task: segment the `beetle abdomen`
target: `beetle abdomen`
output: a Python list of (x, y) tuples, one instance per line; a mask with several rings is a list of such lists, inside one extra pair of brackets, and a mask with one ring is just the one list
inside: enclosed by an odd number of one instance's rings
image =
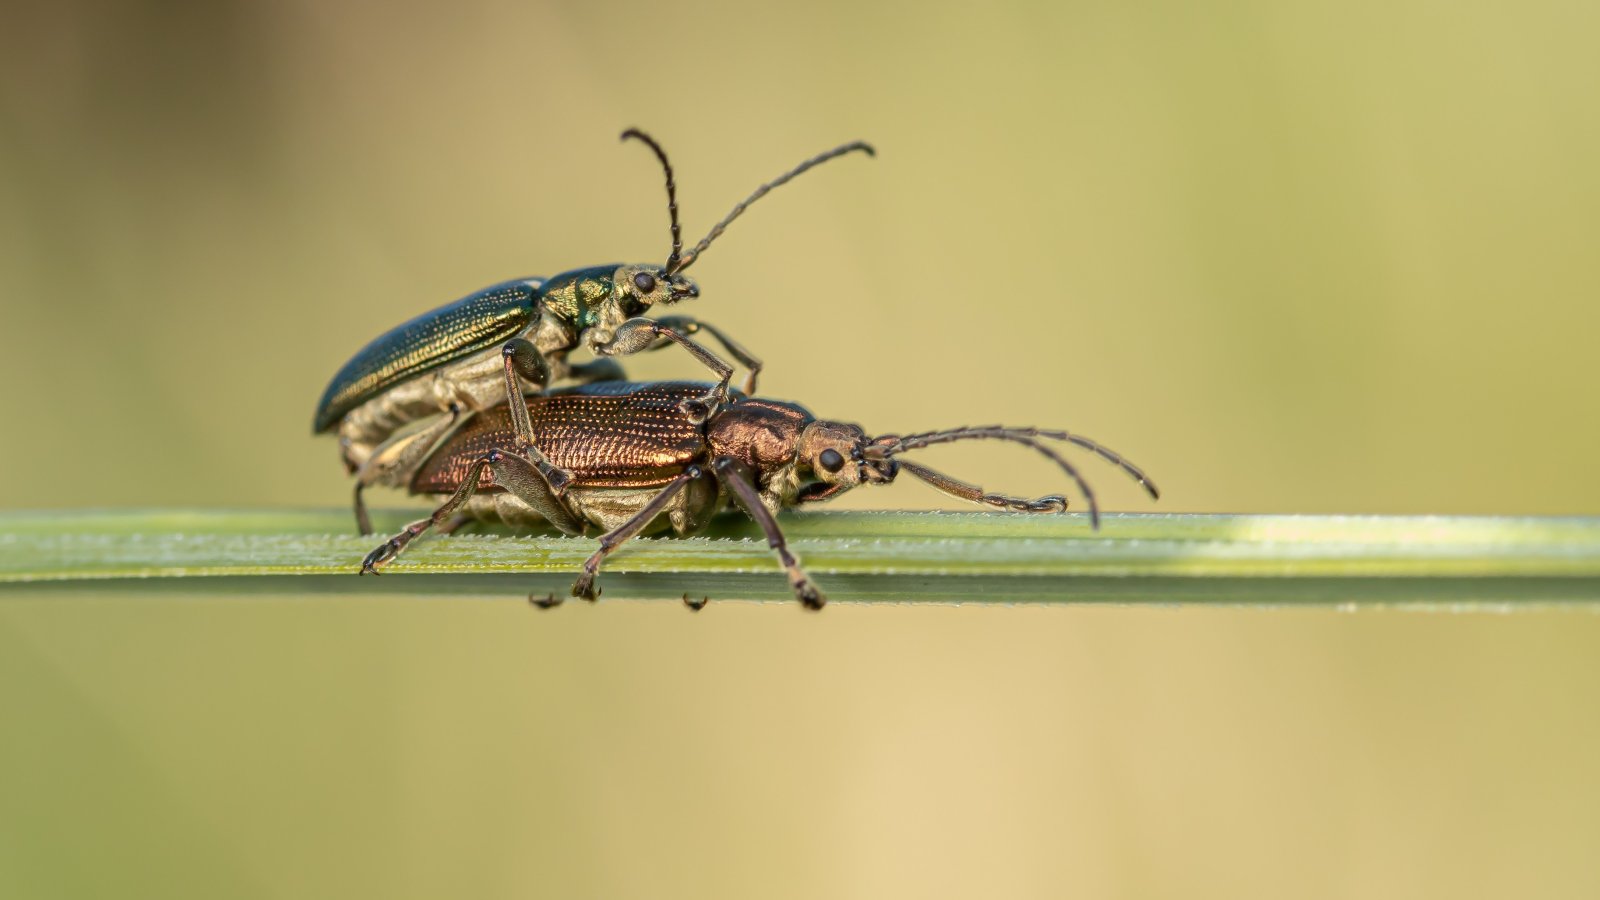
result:
[(314, 418), (314, 432), (329, 431), (349, 411), (392, 386), (447, 362), (484, 350), (525, 330), (535, 317), (540, 279), (520, 279), (497, 284), (417, 317), (386, 332), (361, 349), (335, 374), (320, 401)]
[[(701, 397), (711, 388), (706, 384), (683, 382), (640, 384), (607, 382), (526, 398), (536, 445), (552, 464), (573, 474), (575, 487), (627, 488), (664, 485), (704, 453), (705, 443), (700, 426), (693, 424), (677, 407), (683, 400)], [(411, 490), (416, 493), (449, 493), (457, 489), (473, 462), (492, 449), (515, 450), (514, 435), (508, 410), (503, 406), (475, 416), (433, 453), (412, 479)], [(479, 485), (493, 486), (492, 473), (486, 468)]]

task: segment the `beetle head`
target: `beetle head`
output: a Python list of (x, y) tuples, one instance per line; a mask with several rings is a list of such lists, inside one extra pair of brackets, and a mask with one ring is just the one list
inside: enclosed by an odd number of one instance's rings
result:
[(897, 462), (875, 451), (864, 430), (855, 424), (827, 421), (814, 421), (804, 428), (798, 446), (797, 459), (804, 475), (808, 475), (817, 481), (805, 490), (806, 499), (821, 499), (862, 484), (885, 484), (893, 481), (900, 470)]
[(624, 316), (629, 318), (644, 315), (649, 308), (657, 303), (671, 304), (684, 299), (692, 299), (700, 294), (696, 284), (683, 274), (668, 274), (658, 265), (621, 265), (613, 274), (613, 289), (615, 298)]
[(824, 500), (861, 483), (890, 483), (903, 471), (947, 495), (1004, 510), (1023, 512), (1063, 512), (1068, 508), (1065, 496), (1058, 494), (1032, 499), (989, 492), (914, 461), (897, 459), (900, 454), (934, 445), (981, 439), (1002, 441), (1024, 445), (1053, 462), (1074, 481), (1088, 503), (1091, 523), (1097, 528), (1099, 523), (1098, 505), (1093, 492), (1074, 466), (1046, 443), (1050, 441), (1063, 442), (1094, 453), (1132, 476), (1154, 499), (1160, 493), (1139, 468), (1107, 448), (1080, 435), (1063, 431), (995, 426), (966, 427), (907, 435), (885, 435), (869, 439), (858, 426), (819, 420), (806, 427), (799, 445), (798, 462), (815, 481), (800, 489), (795, 502)]

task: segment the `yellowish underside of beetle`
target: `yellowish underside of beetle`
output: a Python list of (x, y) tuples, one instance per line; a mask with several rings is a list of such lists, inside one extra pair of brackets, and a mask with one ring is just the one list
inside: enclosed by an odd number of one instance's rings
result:
[[(633, 489), (571, 489), (564, 498), (582, 519), (603, 532), (611, 531), (629, 520), (661, 492), (659, 486)], [(650, 523), (640, 534), (656, 533), (669, 529), (679, 535), (694, 534), (701, 530), (715, 514), (728, 505), (728, 497), (720, 492), (713, 479), (708, 477), (694, 482), (676, 496), (664, 512)], [(519, 527), (537, 527), (549, 524), (531, 506), (511, 493), (497, 491), (492, 493), (479, 493), (470, 498), (462, 511), (480, 521), (496, 521)], [(434, 495), (434, 500), (442, 505), (449, 495)]]
[[(488, 409), (505, 402), (505, 366), (499, 345), (401, 384), (367, 401), (343, 417), (338, 429), (343, 456), (352, 469), (361, 467), (398, 432), (414, 434), (416, 430), (425, 430), (454, 405), (469, 413)], [(546, 359), (552, 384), (571, 377), (565, 357), (576, 336), (572, 328), (553, 317), (542, 317), (519, 337), (528, 338)], [(400, 487), (405, 486), (380, 479), (371, 483)]]

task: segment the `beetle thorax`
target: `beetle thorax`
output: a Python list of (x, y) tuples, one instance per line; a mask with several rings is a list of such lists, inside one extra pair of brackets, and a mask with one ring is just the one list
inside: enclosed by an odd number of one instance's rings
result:
[(756, 398), (739, 400), (725, 408), (708, 423), (706, 437), (713, 455), (734, 458), (750, 468), (765, 480), (779, 471), (795, 464), (800, 435), (813, 418), (805, 409), (793, 404)]

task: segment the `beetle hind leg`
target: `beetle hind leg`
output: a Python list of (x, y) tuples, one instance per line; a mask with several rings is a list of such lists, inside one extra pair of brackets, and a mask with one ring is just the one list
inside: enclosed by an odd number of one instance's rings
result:
[(437, 421), (422, 428), (393, 437), (378, 447), (355, 472), (356, 483), (353, 492), (353, 507), (360, 535), (369, 535), (373, 533), (370, 517), (363, 495), (366, 488), (375, 484), (402, 487), (444, 437), (451, 432), (462, 416), (460, 406), (452, 405), (448, 416), (440, 416)]
[(410, 523), (400, 532), (375, 549), (364, 558), (359, 574), (380, 574), (379, 567), (394, 559), (413, 541), (431, 528), (452, 522), (455, 511), (475, 493), (484, 469), (494, 464), (497, 451), (492, 451), (473, 462), (456, 491), (428, 517)]
[(583, 522), (570, 510), (540, 470), (529, 460), (503, 450), (495, 449), (474, 460), (456, 491), (428, 517), (414, 522), (374, 550), (364, 560), (359, 574), (379, 574), (379, 567), (394, 559), (414, 540), (432, 528), (448, 528), (455, 524), (454, 513), (476, 493), (484, 468), (492, 469), (495, 484), (506, 489), (530, 506), (552, 525), (569, 535), (581, 534)]

